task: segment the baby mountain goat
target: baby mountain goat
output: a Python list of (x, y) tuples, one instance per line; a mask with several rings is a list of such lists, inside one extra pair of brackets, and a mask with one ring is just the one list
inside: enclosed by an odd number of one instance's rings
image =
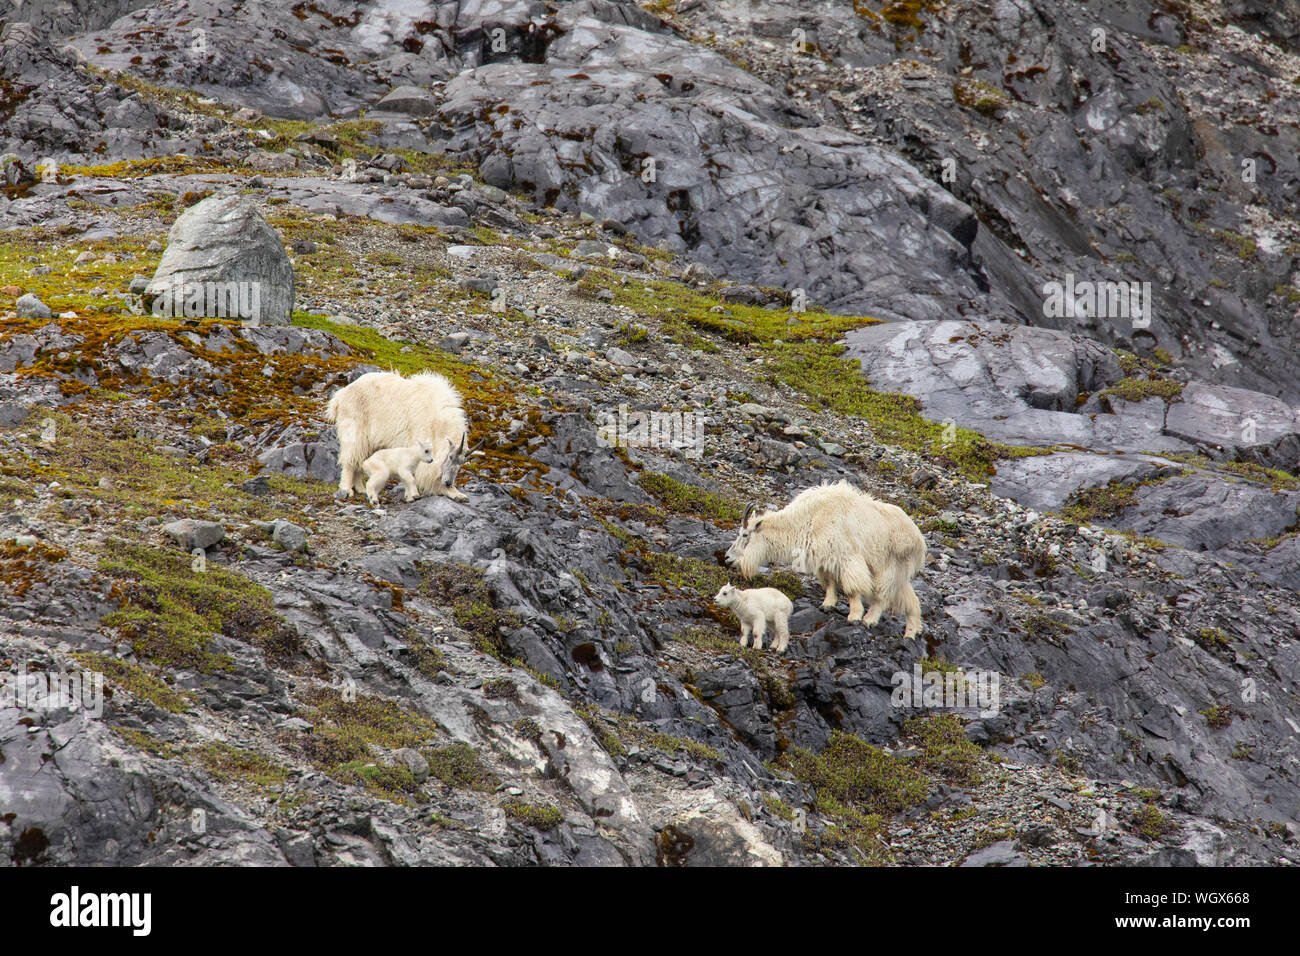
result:
[(408, 448), (425, 438), (433, 444), (434, 458), (416, 463), (414, 474), (415, 486), (421, 495), (444, 495), (460, 502), (468, 499), (453, 486), (460, 467), (473, 450), (467, 446), (468, 425), (460, 396), (445, 376), (427, 371), (407, 378), (392, 372), (369, 372), (335, 393), (327, 406), (327, 420), (335, 423), (340, 443), (340, 488), (349, 496), (366, 489), (358, 473), (369, 457), (380, 449)]
[(396, 474), (405, 489), (407, 502), (412, 502), (418, 497), (415, 470), (422, 463), (433, 464), (435, 456), (432, 442), (426, 439), (405, 447), (383, 449), (374, 453), (362, 463), (362, 470), (370, 477), (365, 486), (366, 495), (372, 506), (379, 505), (379, 495), (392, 475)]
[[(868, 627), (877, 624), (885, 610), (906, 614), (905, 639), (916, 637), (922, 627), (919, 601), (909, 581), (925, 563), (926, 543), (918, 527), (902, 509), (876, 499), (843, 481), (804, 489), (783, 509), (754, 516), (754, 505), (747, 507), (736, 538), (725, 558), (750, 578), (765, 564), (790, 564), (816, 576), (826, 590), (823, 609), (833, 608), (841, 591), (849, 598), (849, 621), (863, 620)], [(870, 606), (864, 621), (864, 601)]]
[(768, 623), (773, 625), (775, 636), (771, 649), (780, 653), (786, 649), (789, 639), (788, 621), (793, 609), (793, 604), (789, 597), (776, 588), (738, 589), (730, 584), (723, 586), (714, 599), (715, 603), (733, 611), (740, 620), (741, 628), (740, 646), (747, 646), (752, 631), (755, 650), (761, 650)]

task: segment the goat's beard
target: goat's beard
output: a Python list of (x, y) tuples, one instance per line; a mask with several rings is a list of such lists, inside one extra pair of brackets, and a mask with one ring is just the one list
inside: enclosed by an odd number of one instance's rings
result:
[(736, 562), (736, 566), (744, 577), (751, 578), (757, 574), (759, 569), (766, 561), (768, 548), (761, 538), (755, 537), (748, 543)]

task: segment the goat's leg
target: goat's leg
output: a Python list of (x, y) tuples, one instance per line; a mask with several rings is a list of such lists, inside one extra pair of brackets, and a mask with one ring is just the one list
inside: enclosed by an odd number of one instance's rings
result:
[(415, 477), (411, 470), (407, 469), (399, 469), (398, 476), (405, 490), (405, 496), (408, 503), (414, 501), (419, 496)]
[(833, 610), (837, 604), (838, 598), (836, 583), (833, 577), (823, 572), (818, 575), (819, 580), (825, 588), (825, 597), (820, 607), (824, 610)]
[(371, 505), (377, 507), (380, 502), (379, 495), (384, 488), (390, 476), (388, 469), (379, 465), (371, 475), (368, 482), (364, 486), (364, 490)]

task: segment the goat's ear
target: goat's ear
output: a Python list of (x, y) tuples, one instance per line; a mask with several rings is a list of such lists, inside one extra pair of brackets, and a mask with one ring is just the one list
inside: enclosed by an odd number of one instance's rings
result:
[(761, 519), (756, 520), (752, 530), (756, 533), (761, 532), (763, 523), (763, 519), (759, 518)]

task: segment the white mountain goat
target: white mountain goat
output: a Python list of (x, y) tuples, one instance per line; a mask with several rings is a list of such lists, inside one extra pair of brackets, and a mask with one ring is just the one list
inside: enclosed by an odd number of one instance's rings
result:
[[(746, 577), (752, 577), (765, 564), (793, 564), (817, 577), (826, 590), (823, 609), (834, 608), (840, 591), (849, 597), (849, 621), (863, 620), (866, 627), (876, 625), (886, 610), (906, 615), (905, 639), (913, 638), (922, 630), (920, 603), (910, 583), (925, 561), (926, 543), (919, 529), (903, 510), (842, 482), (808, 488), (798, 494), (785, 508), (756, 515), (752, 504), (746, 509), (738, 534), (726, 555), (727, 563), (737, 566)], [(870, 606), (864, 621), (864, 601)]]
[(733, 611), (741, 622), (740, 646), (747, 646), (752, 632), (754, 639), (754, 648), (761, 651), (768, 624), (772, 624), (775, 634), (772, 650), (782, 652), (786, 649), (789, 639), (788, 621), (793, 609), (793, 604), (790, 598), (776, 588), (736, 589), (731, 583), (723, 586), (714, 599), (715, 603)]
[(460, 502), (468, 499), (453, 486), (460, 467), (474, 449), (468, 447), (468, 424), (459, 393), (444, 376), (429, 371), (406, 378), (393, 372), (370, 372), (333, 394), (327, 408), (327, 419), (335, 424), (340, 442), (340, 487), (350, 499), (355, 492), (366, 490), (358, 473), (364, 462), (379, 449), (408, 447), (425, 438), (434, 443), (434, 461), (417, 463), (414, 482), (421, 495), (444, 495)]
[(362, 469), (369, 478), (365, 486), (366, 495), (372, 506), (379, 505), (379, 495), (392, 475), (396, 474), (405, 489), (407, 503), (413, 501), (419, 496), (414, 472), (420, 463), (433, 464), (436, 457), (432, 441), (425, 438), (412, 445), (398, 448), (388, 448), (375, 452), (362, 463)]

